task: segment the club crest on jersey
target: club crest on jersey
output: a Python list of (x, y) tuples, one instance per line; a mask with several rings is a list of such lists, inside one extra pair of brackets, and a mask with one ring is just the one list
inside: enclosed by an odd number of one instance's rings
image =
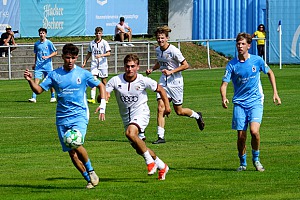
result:
[(256, 72), (256, 66), (253, 65), (252, 68), (252, 72)]
[(77, 85), (78, 84), (81, 84), (81, 78), (79, 76), (76, 80)]
[(123, 87), (120, 85), (118, 85), (118, 88), (121, 89)]
[(140, 90), (140, 86), (135, 86), (135, 88), (137, 91)]

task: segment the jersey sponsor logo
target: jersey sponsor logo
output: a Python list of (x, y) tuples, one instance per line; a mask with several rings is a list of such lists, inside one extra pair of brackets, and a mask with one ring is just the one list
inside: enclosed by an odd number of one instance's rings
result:
[(138, 96), (120, 96), (121, 101), (125, 103), (131, 103), (139, 101), (138, 100)]
[(135, 86), (135, 88), (137, 91), (140, 90), (141, 87), (139, 86)]

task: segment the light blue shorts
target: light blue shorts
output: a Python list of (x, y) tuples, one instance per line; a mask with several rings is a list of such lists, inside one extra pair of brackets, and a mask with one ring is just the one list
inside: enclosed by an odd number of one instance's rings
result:
[(76, 124), (64, 125), (57, 125), (57, 129), (58, 135), (62, 148), (62, 149), (64, 152), (72, 150), (69, 148), (64, 144), (63, 137), (66, 131), (72, 128), (75, 129), (79, 130), (81, 132), (83, 139), (83, 141), (85, 141), (85, 137), (87, 129), (87, 124), (83, 122), (77, 122)]
[(34, 70), (34, 78), (36, 78), (42, 80), (44, 76), (45, 78), (49, 73), (53, 71), (54, 70), (45, 71), (47, 70), (40, 69), (38, 70)]
[(250, 108), (244, 108), (239, 105), (235, 104), (234, 105), (233, 112), (232, 125), (232, 129), (237, 130), (247, 130), (249, 123), (253, 122), (257, 122), (261, 124), (262, 120), (263, 112), (263, 105), (259, 104), (255, 105)]

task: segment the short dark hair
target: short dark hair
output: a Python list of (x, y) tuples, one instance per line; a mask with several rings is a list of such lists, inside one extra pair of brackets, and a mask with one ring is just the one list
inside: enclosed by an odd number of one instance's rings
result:
[(120, 17), (120, 21), (124, 22), (125, 21), (124, 17)]
[(67, 43), (69, 44), (65, 44), (63, 47), (62, 51), (63, 55), (67, 55), (68, 54), (76, 56), (78, 55), (79, 51), (78, 47), (71, 43)]
[(103, 28), (101, 27), (96, 27), (95, 29), (95, 33), (102, 32), (103, 32)]
[(139, 59), (137, 55), (135, 54), (129, 54), (125, 56), (124, 60), (124, 64), (125, 66), (128, 62), (133, 61), (137, 63), (139, 66)]
[(42, 31), (46, 33), (47, 33), (47, 29), (42, 27), (43, 28), (39, 28), (38, 33), (40, 33)]

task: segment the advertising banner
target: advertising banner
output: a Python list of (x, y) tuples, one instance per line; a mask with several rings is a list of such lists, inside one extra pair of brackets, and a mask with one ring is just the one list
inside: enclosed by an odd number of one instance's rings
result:
[(85, 34), (85, 0), (33, 0), (29, 1), (21, 0), (21, 7), (22, 8), (21, 15), (21, 29), (22, 37), (38, 37), (38, 29), (42, 27), (47, 29), (48, 33), (46, 34), (49, 36), (81, 36)]
[(125, 22), (132, 30), (134, 35), (147, 34), (148, 24), (148, 0), (129, 0), (125, 1), (121, 0), (90, 0), (86, 2), (86, 35), (90, 36), (95, 34), (94, 33), (95, 28), (99, 26), (103, 28), (103, 35), (114, 35), (115, 27), (118, 22), (119, 24), (119, 17), (125, 17)]
[[(18, 0), (0, 0), (0, 33), (1, 35), (4, 31), (5, 33), (5, 29), (8, 25), (11, 26), (13, 31), (18, 31), (20, 27), (19, 28), (20, 20), (20, 1)], [(19, 34), (15, 34), (15, 37), (18, 37)]]

